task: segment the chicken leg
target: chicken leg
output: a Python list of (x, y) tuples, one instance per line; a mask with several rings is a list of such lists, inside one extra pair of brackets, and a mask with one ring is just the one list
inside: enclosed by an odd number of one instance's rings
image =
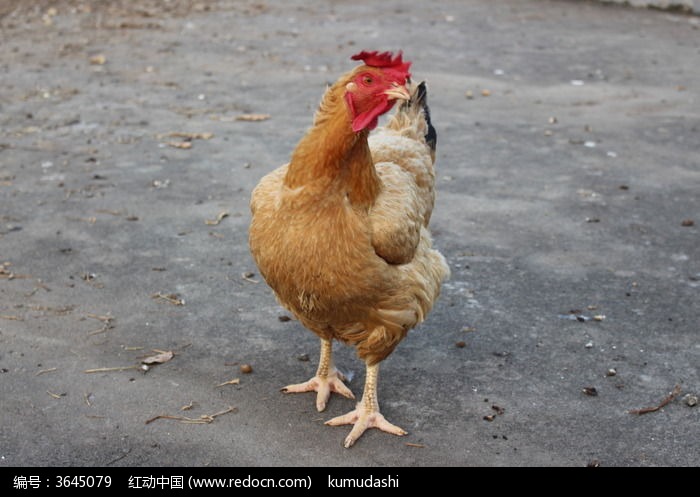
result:
[(297, 393), (313, 391), (317, 392), (316, 408), (320, 412), (324, 410), (330, 397), (331, 392), (336, 392), (348, 398), (355, 399), (354, 395), (344, 383), (345, 377), (334, 367), (332, 359), (332, 343), (330, 339), (322, 338), (319, 365), (315, 376), (303, 383), (289, 385), (281, 389), (284, 393)]
[(326, 422), (325, 425), (336, 426), (350, 424), (354, 425), (350, 433), (346, 438), (344, 442), (344, 448), (350, 448), (360, 436), (369, 428), (376, 428), (389, 433), (401, 436), (408, 433), (402, 429), (388, 422), (379, 411), (377, 391), (379, 364), (366, 365), (366, 379), (363, 397), (354, 410), (344, 415), (336, 417)]

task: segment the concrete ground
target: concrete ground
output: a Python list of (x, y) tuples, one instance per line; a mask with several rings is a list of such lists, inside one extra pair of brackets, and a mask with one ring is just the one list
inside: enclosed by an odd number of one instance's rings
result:
[[(304, 2), (300, 1), (75, 1), (0, 5), (0, 466), (242, 466), (246, 465), (479, 466), (699, 466), (700, 410), (687, 394), (700, 394), (700, 309), (700, 65), (700, 23), (698, 17), (583, 1)], [(352, 409), (352, 401), (335, 396), (324, 414), (315, 412), (314, 395), (283, 395), (280, 386), (308, 379), (316, 369), (318, 340), (286, 315), (258, 274), (246, 246), (249, 194), (261, 176), (285, 161), (310, 122), (325, 85), (353, 66), (349, 56), (362, 49), (403, 50), (416, 79), (427, 79), (438, 138), (438, 199), (433, 218), (434, 239), (454, 272), (433, 312), (382, 365), (379, 400), (387, 418), (410, 432), (405, 438), (369, 431), (350, 451), (341, 446), (349, 428), (324, 427), (323, 421)], [(354, 377), (349, 385), (359, 395), (365, 372), (351, 349), (338, 345), (336, 363)], [(678, 384), (680, 393), (660, 411), (635, 416), (628, 411), (660, 404)], [(164, 362), (140, 369), (142, 359), (173, 351), (152, 360)], [(260, 121), (239, 120), (245, 114), (270, 116)]]

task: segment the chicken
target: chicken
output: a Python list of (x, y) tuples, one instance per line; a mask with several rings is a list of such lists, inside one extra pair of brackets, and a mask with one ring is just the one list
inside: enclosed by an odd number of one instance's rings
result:
[[(411, 328), (423, 321), (438, 296), (441, 283), (450, 273), (444, 257), (433, 248), (428, 227), (434, 202), (434, 168), (436, 133), (430, 122), (425, 84), (410, 85), (409, 63), (388, 52), (362, 52), (351, 57), (364, 63), (346, 74), (326, 91), (312, 126), (293, 151), (290, 162), (263, 177), (251, 196), (250, 250), (266, 282), (272, 288), (279, 302), (321, 339), (320, 362), (315, 376), (308, 381), (281, 389), (288, 393), (316, 391), (316, 408), (323, 412), (332, 392), (355, 398), (331, 360), (333, 339), (354, 346), (367, 367), (363, 397), (351, 413), (328, 420), (326, 425), (354, 425), (343, 444), (349, 448), (370, 427), (401, 436), (407, 432), (387, 421), (380, 412), (377, 393), (379, 363), (390, 354)], [(402, 102), (387, 125), (368, 135), (377, 125), (379, 117), (390, 110), (398, 100)]]

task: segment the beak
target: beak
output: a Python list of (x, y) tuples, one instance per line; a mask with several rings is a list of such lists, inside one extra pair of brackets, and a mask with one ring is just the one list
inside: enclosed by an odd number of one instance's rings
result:
[(393, 83), (391, 88), (385, 91), (384, 94), (388, 96), (390, 101), (391, 100), (399, 99), (408, 101), (411, 97), (410, 93), (404, 85), (400, 85), (396, 83)]

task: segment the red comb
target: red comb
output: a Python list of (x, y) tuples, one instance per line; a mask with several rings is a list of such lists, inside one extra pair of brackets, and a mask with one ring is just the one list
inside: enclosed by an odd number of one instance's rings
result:
[(362, 60), (367, 66), (381, 68), (390, 68), (408, 75), (408, 71), (412, 62), (403, 62), (401, 50), (394, 58), (392, 52), (383, 52), (373, 51), (371, 52), (363, 51), (357, 54), (356, 54), (351, 57), (352, 60)]

